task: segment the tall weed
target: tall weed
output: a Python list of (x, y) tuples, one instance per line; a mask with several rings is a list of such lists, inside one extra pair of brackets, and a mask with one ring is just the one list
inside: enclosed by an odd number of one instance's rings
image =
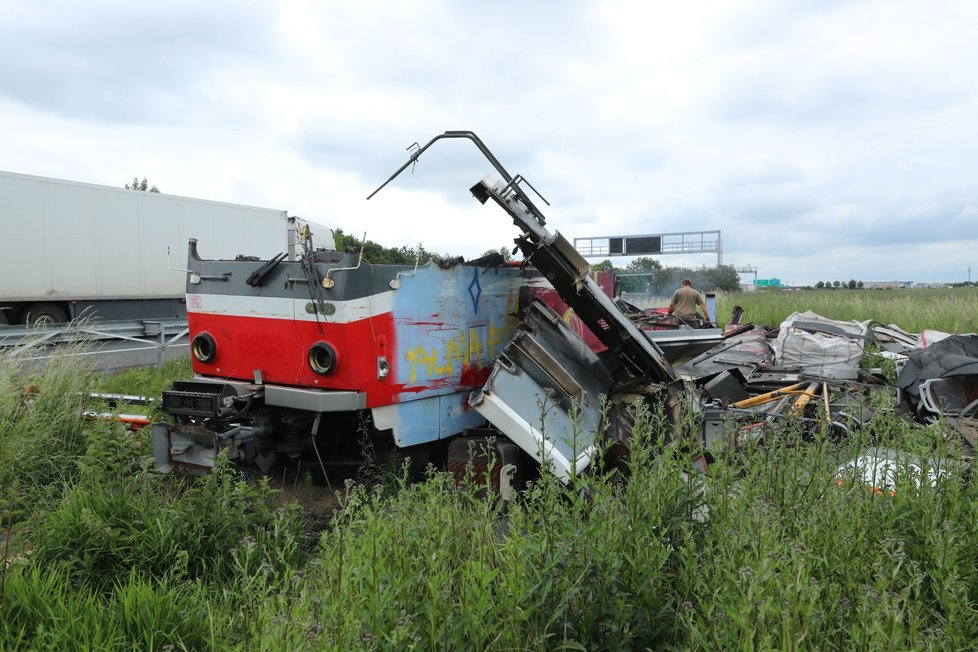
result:
[(189, 583), (153, 582), (133, 575), (107, 596), (76, 587), (67, 570), (59, 566), (48, 568), (17, 566), (10, 574), (0, 597), (0, 649), (82, 650), (192, 650), (219, 649), (211, 623), (210, 596), (201, 585)]
[(300, 523), (296, 506), (279, 506), (267, 484), (252, 485), (239, 480), (232, 466), (224, 459), (209, 476), (182, 485), (171, 485), (171, 479), (144, 473), (117, 483), (100, 478), (68, 488), (62, 501), (53, 509), (38, 516), (33, 527), (33, 562), (43, 565), (57, 563), (69, 569), (73, 582), (102, 591), (109, 590), (135, 570), (148, 577), (225, 582), (235, 577), (246, 558), (245, 572), (287, 573), (299, 559)]
[(86, 390), (91, 379), (88, 365), (82, 358), (71, 355), (81, 344), (57, 345), (48, 360), (36, 366), (25, 365), (15, 354), (24, 352), (19, 346), (0, 350), (0, 492), (7, 493), (14, 482), (18, 482), (23, 503), (33, 506), (54, 498), (62, 484), (73, 480), (77, 472), (77, 460), (87, 446), (87, 425), (78, 418), (84, 403), (81, 393)]

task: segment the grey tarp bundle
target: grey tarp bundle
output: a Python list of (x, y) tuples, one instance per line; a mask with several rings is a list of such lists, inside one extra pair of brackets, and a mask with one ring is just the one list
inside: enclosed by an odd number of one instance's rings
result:
[(978, 335), (954, 335), (908, 355), (908, 361), (896, 380), (896, 386), (910, 396), (913, 404), (919, 400), (918, 386), (921, 382), (929, 379), (956, 376), (978, 375)]
[(810, 311), (793, 313), (781, 324), (779, 335), (774, 345), (775, 363), (782, 367), (799, 369), (804, 373), (813, 374), (822, 378), (853, 379), (857, 378), (859, 361), (863, 353), (868, 326), (864, 323), (831, 320)]

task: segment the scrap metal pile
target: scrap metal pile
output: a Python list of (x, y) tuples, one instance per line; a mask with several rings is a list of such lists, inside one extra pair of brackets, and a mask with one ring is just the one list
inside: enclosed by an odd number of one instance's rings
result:
[[(838, 436), (865, 425), (874, 416), (869, 396), (872, 391), (892, 394), (895, 408), (913, 413), (919, 423), (926, 424), (942, 418), (974, 447), (974, 418), (978, 403), (978, 336), (941, 334), (931, 331), (916, 337), (893, 325), (874, 325), (871, 320), (863, 322), (830, 320), (810, 312), (792, 314), (776, 329), (754, 328), (728, 337), (729, 341), (679, 366), (680, 375), (695, 382), (702, 392), (705, 440), (712, 443), (723, 436), (724, 444), (733, 449), (742, 439), (755, 439), (764, 432), (764, 426), (786, 418), (810, 425), (825, 425)], [(889, 381), (881, 368), (861, 369), (860, 363), (870, 349), (893, 364), (897, 382)], [(942, 342), (938, 345), (927, 341), (936, 337)]]
[[(485, 386), (470, 397), (470, 405), (486, 417), (489, 422), (539, 461), (548, 461), (560, 478), (584, 471), (597, 455), (626, 448), (630, 432), (615, 407), (637, 401), (658, 402), (673, 419), (682, 393), (700, 410), (702, 428), (696, 448), (707, 453), (734, 449), (745, 440), (762, 438), (770, 425), (787, 418), (810, 429), (823, 426), (838, 437), (863, 426), (874, 417), (869, 392), (895, 393), (897, 401), (914, 410), (921, 423), (943, 418), (974, 447), (978, 436), (974, 421), (978, 406), (978, 337), (930, 333), (914, 336), (891, 325), (871, 328), (872, 322), (841, 322), (809, 312), (791, 314), (776, 330), (740, 323), (740, 308), (726, 328), (653, 330), (660, 321), (610, 300), (596, 289), (586, 262), (559, 233), (549, 233), (542, 214), (520, 188), (520, 178), (498, 182), (485, 178), (471, 190), (482, 204), (491, 199), (507, 212), (524, 234), (515, 240), (527, 263), (538, 268), (608, 350), (597, 355), (551, 311), (536, 303), (524, 314), (521, 328), (501, 353)], [(879, 369), (862, 370), (859, 364), (873, 341), (901, 372), (894, 388)], [(890, 451), (879, 451), (878, 456), (893, 457)], [(947, 338), (933, 345), (935, 337)]]

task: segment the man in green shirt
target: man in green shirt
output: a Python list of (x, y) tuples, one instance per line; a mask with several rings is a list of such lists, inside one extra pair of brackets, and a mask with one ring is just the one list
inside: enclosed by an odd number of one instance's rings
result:
[(674, 315), (680, 323), (693, 327), (699, 326), (696, 310), (697, 306), (701, 308), (706, 323), (710, 322), (705, 301), (702, 295), (693, 288), (689, 279), (684, 279), (680, 288), (676, 290), (672, 296), (668, 311), (670, 315)]

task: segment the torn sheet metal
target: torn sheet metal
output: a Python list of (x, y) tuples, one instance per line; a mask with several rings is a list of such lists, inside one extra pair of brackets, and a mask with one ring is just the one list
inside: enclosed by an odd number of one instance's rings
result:
[(895, 324), (890, 324), (885, 326), (879, 325), (872, 328), (873, 337), (882, 350), (894, 353), (905, 353), (916, 348), (920, 348), (920, 336), (906, 331)]
[(773, 352), (768, 344), (767, 331), (762, 328), (755, 328), (729, 337), (720, 344), (691, 360), (677, 366), (677, 371), (685, 377), (702, 378), (730, 369), (737, 369), (746, 378), (750, 378), (758, 368), (768, 365), (773, 360)]
[(541, 302), (535, 300), (526, 311), (522, 327), (504, 348), (483, 388), (470, 396), (469, 405), (537, 461), (549, 464), (553, 472), (564, 481), (586, 469), (599, 451), (599, 431), (602, 414), (602, 395), (608, 396), (612, 385), (612, 376), (598, 357), (560, 318), (554, 311)]
[(852, 380), (858, 378), (859, 362), (863, 354), (868, 327), (866, 323), (831, 320), (810, 311), (802, 313), (793, 313), (780, 325), (780, 332), (774, 345), (775, 363), (786, 368), (798, 368), (804, 373), (823, 378)]
[(942, 331), (931, 329), (925, 329), (920, 333), (918, 348), (926, 348), (937, 343), (953, 336), (954, 334)]
[(673, 365), (687, 361), (713, 348), (724, 341), (722, 329), (714, 328), (695, 329), (685, 328), (670, 330), (642, 330), (662, 351), (667, 359)]

